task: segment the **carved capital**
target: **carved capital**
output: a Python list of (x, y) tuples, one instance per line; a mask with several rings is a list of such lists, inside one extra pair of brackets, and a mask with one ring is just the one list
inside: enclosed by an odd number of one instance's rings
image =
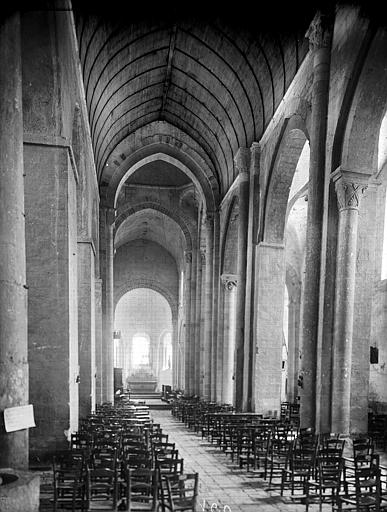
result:
[(249, 172), (250, 166), (250, 149), (246, 148), (239, 148), (237, 153), (234, 159), (235, 167), (236, 167), (241, 179), (248, 179)]
[(105, 217), (107, 225), (110, 225), (114, 224), (116, 216), (116, 210), (115, 208), (105, 204), (101, 204), (100, 206), (100, 210), (103, 214)]
[(221, 277), (221, 281), (225, 289), (225, 290), (230, 291), (234, 290), (237, 286), (237, 275), (233, 274), (222, 274)]
[(191, 263), (192, 261), (192, 252), (190, 251), (185, 251), (185, 259), (186, 263)]
[(207, 210), (206, 215), (204, 221), (204, 222), (207, 227), (211, 226), (214, 221), (214, 212), (208, 211)]
[(253, 174), (258, 174), (260, 169), (260, 165), (261, 147), (260, 143), (256, 142), (253, 142), (250, 149), (251, 159), (250, 166), (252, 175)]
[(337, 197), (338, 205), (340, 211), (348, 209), (358, 209), (360, 205), (360, 202), (364, 192), (368, 188), (369, 175), (350, 171), (346, 171), (339, 168), (332, 175), (333, 182), (335, 183), (335, 188)]
[(318, 12), (315, 17), (311, 23), (307, 32), (306, 36), (309, 40), (309, 46), (311, 51), (316, 50), (322, 48), (326, 48), (330, 46), (332, 34), (332, 16)]

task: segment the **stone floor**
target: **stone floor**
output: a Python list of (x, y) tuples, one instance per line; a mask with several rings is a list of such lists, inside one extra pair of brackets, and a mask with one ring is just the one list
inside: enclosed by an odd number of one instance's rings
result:
[[(293, 503), (289, 497), (289, 491), (281, 498), (278, 487), (268, 491), (268, 483), (251, 471), (241, 470), (236, 463), (232, 463), (230, 456), (225, 455), (220, 449), (186, 427), (172, 416), (170, 410), (152, 410), (151, 414), (155, 422), (162, 425), (164, 433), (168, 433), (170, 442), (175, 442), (180, 454), (184, 459), (184, 472), (199, 472), (199, 498), (197, 512), (296, 512), (305, 510), (305, 505), (298, 503)], [(50, 471), (41, 471), (41, 501), (40, 512), (52, 511), (52, 475)], [(318, 504), (313, 504), (309, 507), (311, 512), (318, 511)], [(332, 510), (330, 505), (324, 504), (322, 508), (324, 512)], [(387, 462), (387, 456), (383, 454), (383, 463)]]
[[(305, 511), (305, 505), (293, 503), (287, 496), (281, 497), (279, 490), (267, 490), (269, 484), (253, 472), (248, 472), (244, 469), (240, 470), (237, 464), (231, 462), (231, 458), (198, 434), (190, 430), (172, 416), (170, 411), (153, 410), (152, 415), (154, 421), (161, 424), (164, 432), (169, 434), (170, 441), (175, 442), (180, 454), (184, 459), (184, 472), (194, 471), (199, 473), (199, 500), (197, 512), (207, 511), (216, 512), (251, 512), (255, 511), (264, 512), (292, 512)], [(310, 505), (310, 511), (318, 511), (318, 505)], [(323, 510), (331, 510), (331, 505), (323, 504)]]

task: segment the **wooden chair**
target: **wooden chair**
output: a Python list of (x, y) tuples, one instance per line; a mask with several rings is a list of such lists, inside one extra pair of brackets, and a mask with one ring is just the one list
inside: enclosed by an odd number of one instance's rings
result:
[(306, 511), (308, 511), (310, 502), (319, 502), (319, 509), (321, 512), (323, 502), (329, 502), (333, 505), (337, 504), (340, 491), (342, 486), (343, 460), (341, 456), (333, 455), (328, 449), (324, 450), (320, 450), (317, 457), (317, 478), (314, 480), (307, 480), (305, 483), (305, 499)]
[(282, 478), (283, 470), (288, 467), (289, 461), (290, 452), (292, 443), (285, 438), (277, 438), (271, 439), (270, 443), (268, 447), (268, 452), (265, 458), (264, 465), (264, 480), (269, 479), (269, 485), (271, 486), (274, 478)]
[[(293, 442), (289, 455), (289, 460), (288, 467), (282, 469), (281, 488), (281, 497), (283, 494), (285, 487), (289, 487), (291, 491), (291, 497), (302, 499), (306, 494), (306, 482), (310, 480), (312, 477), (314, 470), (316, 458), (316, 446), (308, 446), (304, 447), (301, 442), (297, 440)], [(302, 489), (302, 494), (295, 495), (295, 489)]]
[(381, 507), (381, 486), (379, 462), (379, 456), (374, 454), (368, 454), (363, 457), (355, 459), (354, 477), (355, 481), (355, 485), (354, 492), (344, 496), (338, 496), (337, 502), (334, 506), (334, 510), (341, 511), (360, 511), (364, 512), (373, 511), (379, 511)]
[(107, 468), (99, 468), (95, 469), (89, 466), (87, 473), (87, 500), (88, 506), (87, 510), (91, 512), (92, 511), (102, 510), (107, 511), (117, 511), (118, 503), (118, 491), (117, 482), (118, 484), (117, 474), (114, 470)]
[(72, 511), (79, 510), (83, 511), (87, 509), (86, 490), (86, 484), (83, 473), (81, 468), (76, 467), (63, 469), (64, 468), (54, 467), (53, 472), (53, 508), (54, 512), (60, 509), (66, 508)]
[(155, 512), (158, 507), (158, 472), (154, 469), (138, 469), (129, 471), (128, 479), (129, 487), (129, 503), (128, 510), (131, 512)]
[(184, 459), (164, 459), (162, 460), (156, 460), (156, 468), (158, 475), (158, 495), (162, 510), (164, 512), (168, 499), (168, 491), (166, 482), (166, 478), (172, 477), (176, 477), (181, 474), (183, 474), (184, 468)]
[(179, 512), (190, 511), (195, 512), (198, 498), (198, 473), (182, 474), (166, 478), (168, 497), (166, 508), (172, 512)]

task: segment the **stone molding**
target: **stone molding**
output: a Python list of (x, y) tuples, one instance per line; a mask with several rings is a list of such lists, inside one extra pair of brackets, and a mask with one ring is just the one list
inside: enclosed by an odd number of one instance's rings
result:
[(116, 209), (110, 206), (103, 203), (101, 204), (100, 205), (100, 209), (104, 212), (107, 225), (112, 226), (114, 225), (116, 217)]
[(358, 210), (360, 206), (361, 199), (368, 186), (370, 175), (351, 171), (346, 171), (338, 168), (331, 176), (335, 186), (339, 211), (351, 209)]
[(85, 238), (83, 239), (79, 239), (77, 240), (77, 244), (90, 244), (92, 250), (94, 254), (95, 257), (96, 255), (96, 250), (94, 242), (95, 241), (91, 238)]
[(250, 163), (250, 148), (239, 148), (236, 155), (234, 159), (235, 167), (236, 167), (241, 180), (249, 179)]
[(237, 288), (238, 276), (234, 274), (221, 274), (220, 278), (225, 290), (230, 291), (232, 291)]
[(213, 224), (215, 216), (215, 213), (210, 211), (207, 211), (206, 214), (204, 221), (204, 225), (205, 224), (207, 228), (212, 226), (211, 225)]
[(250, 170), (251, 174), (259, 174), (260, 170), (261, 145), (261, 144), (257, 142), (253, 142), (251, 146), (250, 153), (251, 157), (250, 166)]
[(186, 246), (188, 250), (191, 250), (193, 243), (194, 233), (191, 234), (191, 230), (187, 221), (187, 218), (177, 209), (174, 210), (165, 208), (160, 202), (155, 200), (156, 201), (144, 201), (131, 206), (121, 211), (118, 210), (119, 213), (115, 219), (114, 228), (115, 234), (123, 222), (132, 215), (145, 209), (151, 209), (160, 212), (176, 222), (183, 232), (186, 242)]
[(142, 288), (147, 288), (155, 291), (159, 293), (166, 299), (169, 304), (171, 308), (172, 315), (172, 319), (177, 317), (178, 308), (177, 299), (171, 291), (162, 285), (158, 282), (152, 279), (142, 278), (132, 278), (134, 279), (129, 279), (125, 282), (118, 288), (114, 292), (114, 305), (116, 306), (121, 297), (130, 291), (135, 289)]
[(310, 25), (305, 35), (305, 37), (309, 39), (309, 47), (311, 51), (329, 47), (331, 43), (332, 35), (332, 19), (329, 15), (318, 12), (313, 20)]
[(58, 136), (54, 136), (44, 135), (28, 132), (23, 132), (23, 144), (25, 145), (41, 147), (47, 147), (67, 150), (76, 184), (79, 185), (79, 174), (76, 162), (71, 143), (66, 137)]

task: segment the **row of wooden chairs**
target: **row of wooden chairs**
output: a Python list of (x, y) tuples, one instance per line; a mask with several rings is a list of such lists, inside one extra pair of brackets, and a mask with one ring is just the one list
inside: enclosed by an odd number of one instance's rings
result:
[(266, 418), (259, 414), (227, 412), (222, 411), (222, 406), (185, 398), (174, 404), (172, 413), (189, 427), (196, 429), (195, 422), (190, 423), (189, 417), (200, 416), (201, 434), (231, 456), (232, 460), (248, 470), (259, 471), (258, 475), (269, 483), (268, 489), (278, 489), (282, 495), (289, 490), (292, 501), (298, 500), (305, 504), (307, 511), (311, 503), (318, 503), (320, 510), (324, 502), (330, 502), (333, 510), (380, 510), (387, 509), (387, 468), (380, 464), (379, 456), (375, 451), (375, 436), (371, 435), (353, 440), (352, 457), (344, 456), (345, 441), (337, 434), (318, 435), (309, 429), (300, 429), (299, 424), (299, 404), (283, 403), (279, 417)]
[(152, 512), (158, 510), (166, 511), (195, 510), (198, 492), (198, 473), (184, 473), (184, 462), (174, 444), (169, 441), (168, 434), (163, 433), (161, 426), (151, 420), (148, 409), (143, 407), (138, 408), (133, 405), (114, 407), (110, 404), (103, 404), (95, 413), (84, 420), (79, 431), (71, 436), (69, 450), (57, 455), (53, 461), (54, 489), (54, 511), (66, 507), (72, 510), (92, 511), (97, 510)]

